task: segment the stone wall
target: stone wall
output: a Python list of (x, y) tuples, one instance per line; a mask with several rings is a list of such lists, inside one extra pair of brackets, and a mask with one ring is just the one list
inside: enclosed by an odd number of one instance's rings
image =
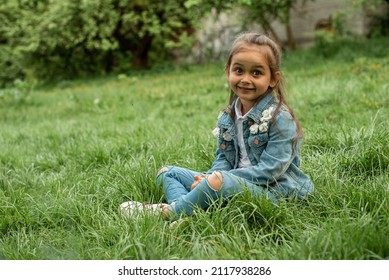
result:
[[(322, 0), (306, 1), (300, 0), (291, 13), (291, 27), (298, 47), (305, 47), (313, 44), (314, 38), (314, 33), (316, 28), (327, 29), (333, 28), (334, 21), (339, 20), (343, 21), (343, 30), (346, 34), (350, 34), (364, 36), (368, 33), (369, 27), (369, 19), (373, 13), (382, 12), (384, 10), (374, 11), (368, 11), (357, 5), (351, 0)], [(262, 28), (254, 23), (244, 30), (242, 28), (242, 20), (244, 17), (244, 11), (235, 11), (237, 10), (217, 15), (215, 11), (202, 21), (202, 28), (197, 32), (198, 39), (190, 60), (197, 62), (203, 61), (218, 60), (224, 58), (232, 41), (237, 34), (243, 31), (254, 31), (263, 32)], [(273, 22), (272, 26), (282, 42), (286, 42), (287, 38), (285, 26), (277, 22)], [(384, 4), (385, 9), (388, 5)], [(327, 26), (332, 23), (332, 26)]]

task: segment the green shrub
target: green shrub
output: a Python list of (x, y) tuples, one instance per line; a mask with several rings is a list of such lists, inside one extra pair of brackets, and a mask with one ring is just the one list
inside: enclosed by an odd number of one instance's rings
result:
[(121, 1), (111, 0), (97, 0), (79, 1), (75, 0), (53, 1), (43, 1), (11, 0), (0, 4), (0, 67), (6, 70), (0, 74), (0, 88), (18, 78), (37, 79), (43, 81), (48, 81), (78, 78), (88, 75), (99, 75), (115, 71), (120, 72), (127, 71), (132, 68), (147, 68), (151, 63), (160, 62), (169, 57), (170, 49), (190, 47), (199, 10), (211, 9), (202, 5), (204, 1), (196, 1), (188, 4), (186, 0), (153, 1), (149, 0), (140, 1), (126, 0)]

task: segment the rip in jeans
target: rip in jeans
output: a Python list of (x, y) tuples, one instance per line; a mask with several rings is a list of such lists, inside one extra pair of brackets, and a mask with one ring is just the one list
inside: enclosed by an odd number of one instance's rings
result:
[(206, 177), (206, 181), (208, 186), (213, 190), (215, 191), (219, 191), (222, 187), (223, 183), (223, 177), (221, 173), (216, 171), (210, 175)]

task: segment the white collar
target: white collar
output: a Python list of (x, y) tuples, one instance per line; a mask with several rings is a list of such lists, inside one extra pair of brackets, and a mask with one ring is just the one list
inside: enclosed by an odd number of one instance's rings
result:
[(235, 111), (236, 117), (237, 119), (241, 119), (245, 117), (252, 109), (252, 107), (243, 117), (242, 114), (241, 109), (242, 105), (241, 107), (241, 102), (239, 98), (238, 97), (235, 103)]

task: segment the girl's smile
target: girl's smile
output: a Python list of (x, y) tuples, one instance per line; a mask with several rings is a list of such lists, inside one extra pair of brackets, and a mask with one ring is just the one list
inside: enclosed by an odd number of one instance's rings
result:
[(249, 88), (238, 86), (237, 85), (237, 89), (243, 93), (249, 93), (255, 91), (255, 88)]

